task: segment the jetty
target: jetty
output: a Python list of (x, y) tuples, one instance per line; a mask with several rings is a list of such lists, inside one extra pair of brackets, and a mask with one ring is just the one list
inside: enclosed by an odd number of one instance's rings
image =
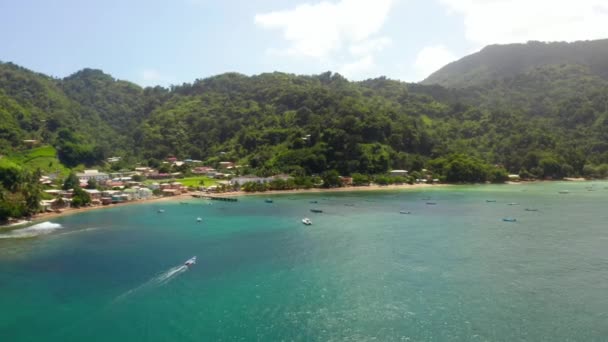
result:
[(236, 202), (239, 200), (235, 197), (225, 197), (201, 193), (195, 193), (190, 196), (197, 198), (214, 200), (230, 202)]

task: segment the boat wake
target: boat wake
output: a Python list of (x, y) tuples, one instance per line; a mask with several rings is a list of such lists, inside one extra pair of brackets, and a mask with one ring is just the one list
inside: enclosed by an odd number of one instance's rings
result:
[(49, 234), (64, 227), (60, 224), (47, 221), (41, 223), (30, 226), (25, 228), (12, 230), (6, 233), (0, 234), (0, 239), (30, 238), (38, 236), (43, 235)]
[(180, 265), (171, 268), (157, 275), (146, 282), (118, 296), (113, 302), (119, 302), (131, 296), (144, 291), (149, 290), (160, 287), (168, 283), (179, 276), (181, 274), (187, 271), (189, 267), (185, 265)]

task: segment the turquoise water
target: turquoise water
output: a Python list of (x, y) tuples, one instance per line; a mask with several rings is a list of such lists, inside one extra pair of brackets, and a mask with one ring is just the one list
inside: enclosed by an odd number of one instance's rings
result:
[[(188, 205), (173, 203), (151, 203), (84, 213), (52, 220), (24, 231), (0, 235), (0, 341), (339, 341), (517, 341), (599, 341), (608, 339), (608, 182), (443, 187), (429, 190), (276, 195), (272, 204), (263, 201), (267, 196), (240, 198), (237, 204), (191, 200)], [(199, 262), (190, 269), (180, 266), (194, 254)], [(313, 226), (304, 226), (300, 219), (310, 216)], [(311, 208), (323, 209), (323, 214), (310, 213)], [(517, 222), (503, 222), (505, 217), (515, 218)], [(570, 194), (557, 194), (566, 188)]]

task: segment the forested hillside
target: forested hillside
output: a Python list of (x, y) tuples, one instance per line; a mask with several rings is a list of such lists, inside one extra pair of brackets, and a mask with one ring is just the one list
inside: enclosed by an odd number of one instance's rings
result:
[[(251, 166), (249, 171), (262, 174), (282, 172), (311, 175), (334, 169), (341, 174), (379, 174), (391, 169), (432, 169), (450, 181), (475, 181), (491, 179), (492, 170), (503, 170), (529, 177), (604, 176), (608, 171), (608, 85), (604, 66), (608, 53), (602, 49), (606, 40), (575, 45), (533, 43), (521, 46), (491, 47), (439, 71), (422, 84), (408, 84), (381, 77), (361, 82), (350, 82), (338, 74), (328, 72), (320, 75), (302, 76), (275, 72), (252, 76), (230, 73), (166, 88), (145, 88), (117, 79), (98, 70), (85, 69), (63, 79), (55, 79), (8, 63), (0, 64), (0, 147), (5, 155), (26, 148), (22, 140), (31, 139), (56, 147), (61, 161), (67, 165), (101, 165), (104, 158), (116, 155), (133, 162), (154, 163), (169, 156), (203, 160), (212, 165), (220, 161), (233, 161)], [(483, 176), (448, 177), (458, 167), (462, 169), (481, 168)], [(553, 51), (565, 47), (583, 51), (587, 59), (570, 54), (554, 58)], [(526, 63), (512, 61), (531, 49), (535, 51)], [(450, 80), (449, 88), (430, 83), (442, 77)], [(492, 52), (501, 49), (501, 59)], [(477, 70), (485, 70), (476, 80)], [(479, 63), (479, 68), (464, 67)]]

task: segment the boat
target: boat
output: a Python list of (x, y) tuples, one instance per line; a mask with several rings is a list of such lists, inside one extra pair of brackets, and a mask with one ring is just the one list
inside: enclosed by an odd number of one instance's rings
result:
[(197, 219), (197, 222), (202, 222), (202, 218), (201, 217), (197, 217), (196, 221)]
[(310, 201), (309, 202), (309, 203), (314, 204), (318, 203), (318, 201), (314, 200)]
[(539, 210), (535, 208), (526, 208), (525, 211), (535, 212)]
[(488, 203), (496, 202), (496, 200), (486, 200), (487, 204)]
[(354, 207), (356, 205), (353, 204), (348, 203), (344, 204), (344, 206)]
[(164, 213), (166, 211), (164, 209), (160, 209), (156, 212), (160, 213)]
[(195, 256), (193, 256), (193, 257), (187, 260), (184, 264), (185, 266), (189, 267), (195, 264), (196, 262), (197, 257)]
[(312, 221), (308, 218), (304, 218), (303, 220), (302, 218), (302, 223), (305, 225), (312, 225)]
[(563, 190), (559, 191), (559, 194), (569, 194), (569, 191), (567, 190)]
[(520, 204), (518, 203), (512, 202), (512, 203), (507, 204), (511, 206), (518, 205)]
[(186, 205), (190, 203), (187, 202), (180, 202), (180, 205)]
[(273, 200), (271, 199), (265, 199), (265, 202), (268, 203), (273, 203)]
[(435, 205), (438, 203), (434, 202), (426, 202), (427, 205)]
[(506, 222), (516, 222), (516, 219), (514, 218), (503, 218), (502, 220)]
[(411, 211), (408, 211), (402, 210), (401, 209), (400, 214), (411, 214)]
[(321, 213), (324, 211), (320, 209), (310, 209), (311, 212), (316, 213)]

